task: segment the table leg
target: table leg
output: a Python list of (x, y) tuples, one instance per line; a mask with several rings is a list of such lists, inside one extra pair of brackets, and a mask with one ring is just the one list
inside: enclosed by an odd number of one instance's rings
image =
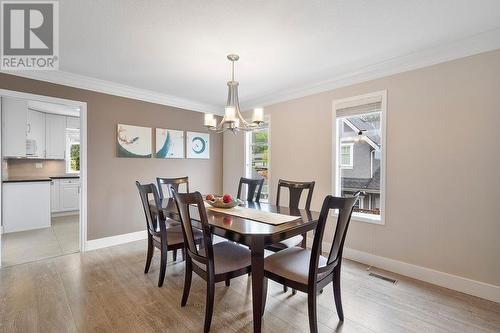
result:
[(264, 266), (264, 243), (262, 237), (253, 237), (251, 244), (251, 255), (252, 277), (252, 293), (253, 313), (254, 333), (261, 333), (262, 316), (263, 292)]

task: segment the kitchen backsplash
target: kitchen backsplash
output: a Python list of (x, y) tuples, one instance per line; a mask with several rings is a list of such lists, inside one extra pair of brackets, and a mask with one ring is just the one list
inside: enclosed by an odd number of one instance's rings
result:
[[(46, 177), (62, 175), (66, 174), (65, 160), (40, 160), (18, 159), (5, 159), (2, 161), (2, 165), (3, 171), (2, 176), (4, 179), (10, 177)], [(36, 163), (41, 163), (43, 167), (41, 168), (36, 168)]]

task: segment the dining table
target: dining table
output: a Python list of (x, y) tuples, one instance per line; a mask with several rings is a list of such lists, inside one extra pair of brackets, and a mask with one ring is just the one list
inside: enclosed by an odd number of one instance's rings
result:
[[(206, 209), (209, 225), (213, 234), (234, 242), (248, 246), (251, 252), (251, 272), (252, 294), (253, 320), (254, 332), (261, 332), (263, 299), (264, 267), (264, 251), (267, 246), (315, 229), (319, 216), (318, 212), (302, 209), (293, 209), (266, 203), (249, 202), (245, 201), (239, 205), (241, 206), (266, 212), (281, 214), (298, 217), (295, 220), (279, 224), (270, 224), (246, 218), (231, 215), (231, 210), (226, 211)], [(180, 219), (175, 202), (171, 197), (159, 200), (165, 217), (179, 221)], [(197, 209), (194, 205), (189, 209), (193, 227), (201, 228), (199, 214)]]

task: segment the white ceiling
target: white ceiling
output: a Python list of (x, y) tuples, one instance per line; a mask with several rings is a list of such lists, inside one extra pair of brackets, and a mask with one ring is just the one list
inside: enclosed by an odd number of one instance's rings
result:
[(187, 1), (145, 0), (60, 0), (60, 70), (165, 94), (222, 108), (226, 98), (230, 67), (225, 55), (232, 52), (238, 53), (241, 58), (236, 67), (236, 78), (240, 83), (240, 102), (249, 105), (266, 97), (310, 86), (362, 68), (462, 40), (486, 32), (500, 29), (500, 0), (387, 0), (381, 1), (367, 0), (333, 1), (324, 0), (222, 1), (191, 0)]

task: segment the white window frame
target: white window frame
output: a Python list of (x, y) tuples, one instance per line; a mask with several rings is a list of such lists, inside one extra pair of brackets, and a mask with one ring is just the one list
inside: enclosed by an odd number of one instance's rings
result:
[(337, 140), (337, 134), (340, 130), (337, 120), (336, 111), (339, 105), (347, 103), (355, 103), (359, 100), (361, 104), (365, 100), (376, 98), (381, 98), (381, 141), (382, 145), (381, 154), (380, 204), (381, 214), (380, 216), (374, 216), (371, 214), (367, 214), (354, 212), (351, 219), (354, 221), (370, 223), (380, 225), (385, 225), (385, 216), (386, 180), (386, 156), (387, 146), (386, 142), (387, 102), (387, 90), (380, 91), (342, 99), (334, 100), (332, 104), (332, 192), (339, 197), (341, 193), (340, 170), (339, 159), (337, 159), (337, 153), (340, 148), (340, 140)]
[[(271, 158), (271, 119), (270, 115), (266, 115), (263, 120), (267, 123), (268, 137), (268, 192), (269, 190), (268, 196), (268, 200), (259, 200), (262, 202), (271, 202), (272, 191), (271, 188)], [(250, 146), (251, 136), (252, 132), (245, 132), (245, 158), (244, 171), (245, 177), (250, 178), (251, 176), (250, 172), (251, 158), (251, 153)]]
[(350, 151), (349, 150), (350, 155), (349, 159), (350, 163), (348, 164), (342, 164), (340, 160), (340, 167), (343, 169), (353, 169), (354, 160), (353, 162), (354, 154), (354, 143), (340, 143), (340, 149), (342, 149), (342, 147), (349, 147)]
[(70, 167), (71, 161), (71, 144), (68, 139), (68, 132), (72, 131), (77, 132), (78, 132), (80, 137), (80, 141), (78, 143), (80, 146), (80, 150), (81, 148), (81, 137), (80, 130), (78, 129), (66, 129), (66, 144), (65, 159), (65, 163), (66, 173), (69, 174), (80, 174), (80, 171), (72, 171)]

